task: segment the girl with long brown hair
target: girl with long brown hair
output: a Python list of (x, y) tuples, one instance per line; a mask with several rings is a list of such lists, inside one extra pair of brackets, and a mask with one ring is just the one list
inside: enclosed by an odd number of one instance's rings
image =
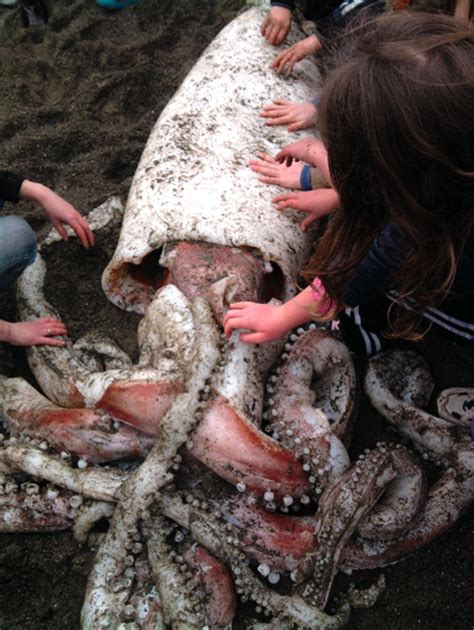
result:
[[(474, 340), (474, 88), (474, 31), (445, 15), (406, 13), (380, 17), (358, 29), (343, 53), (344, 58), (328, 76), (319, 108), (319, 127), (327, 155), (327, 177), (339, 196), (340, 206), (333, 212), (304, 274), (312, 284), (294, 298), (281, 306), (249, 303), (232, 304), (224, 322), (227, 336), (235, 329), (249, 330), (240, 336), (243, 342), (264, 343), (309, 320), (326, 321), (337, 317), (352, 348), (371, 354), (381, 349), (382, 337), (420, 339), (432, 325), (468, 344)], [(289, 162), (296, 159), (315, 164), (313, 142), (306, 140), (287, 146), (276, 158)]]

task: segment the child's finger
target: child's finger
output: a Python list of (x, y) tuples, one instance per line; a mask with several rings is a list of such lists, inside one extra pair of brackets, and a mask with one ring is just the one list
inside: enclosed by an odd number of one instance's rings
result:
[(54, 346), (58, 347), (62, 347), (67, 343), (63, 340), (61, 340), (49, 337), (43, 337), (36, 343), (43, 345)]
[(230, 305), (230, 310), (239, 309), (245, 308), (249, 306), (253, 306), (255, 303), (253, 302), (246, 301), (242, 302), (232, 303)]
[(277, 29), (275, 25), (271, 24), (270, 24), (266, 31), (267, 35), (267, 39), (271, 45), (275, 45), (277, 33)]
[(274, 58), (270, 65), (270, 68), (276, 69), (280, 63), (282, 58), (283, 57), (285, 53), (281, 53)]
[(249, 165), (252, 171), (265, 175), (269, 176), (274, 175), (279, 171), (274, 165), (267, 164), (269, 163), (254, 161), (250, 161)]
[(274, 164), (276, 163), (275, 159), (270, 155), (262, 152), (258, 152), (257, 155), (260, 159), (261, 160)]
[(267, 15), (263, 21), (260, 27), (260, 32), (262, 36), (265, 36), (267, 27), (268, 27), (270, 20), (269, 16)]
[(68, 240), (68, 235), (64, 227), (60, 221), (54, 219), (53, 224), (55, 228), (60, 235), (63, 240), (66, 241)]
[(83, 226), (83, 225), (78, 222), (76, 224), (72, 225), (71, 226), (80, 240), (82, 244), (85, 249), (89, 249), (90, 246), (89, 241), (89, 234)]
[(274, 185), (279, 185), (278, 178), (275, 176), (263, 176), (258, 178), (258, 181), (265, 184)]
[(288, 131), (292, 132), (301, 130), (307, 128), (308, 124), (304, 122), (306, 121), (302, 121), (298, 122), (295, 122), (288, 125)]
[(301, 223), (300, 225), (302, 230), (306, 232), (307, 229), (313, 222), (317, 220), (317, 217), (311, 214), (309, 214)]
[(285, 71), (286, 75), (290, 75), (294, 67), (295, 63), (299, 60), (295, 55), (292, 55), (288, 57), (286, 64), (286, 69)]
[(279, 195), (272, 199), (272, 203), (278, 203), (284, 201), (285, 201), (292, 196), (291, 193), (284, 193), (280, 195)]
[(253, 332), (249, 333), (242, 333), (239, 338), (242, 342), (247, 343), (251, 343), (258, 344), (267, 342), (267, 337), (265, 333), (257, 332)]

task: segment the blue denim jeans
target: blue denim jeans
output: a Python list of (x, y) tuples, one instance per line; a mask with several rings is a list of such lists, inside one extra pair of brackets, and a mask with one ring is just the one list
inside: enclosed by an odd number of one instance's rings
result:
[(27, 267), (33, 263), (36, 257), (37, 249), (36, 235), (26, 221), (19, 217), (15, 216), (5, 216), (0, 218), (0, 291), (4, 290), (13, 284), (23, 271)]

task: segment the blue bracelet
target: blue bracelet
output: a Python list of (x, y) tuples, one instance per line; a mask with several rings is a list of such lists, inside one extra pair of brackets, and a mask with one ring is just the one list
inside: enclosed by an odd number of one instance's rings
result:
[(312, 190), (311, 177), (311, 168), (309, 165), (305, 165), (302, 170), (300, 176), (300, 184), (303, 191), (307, 191)]

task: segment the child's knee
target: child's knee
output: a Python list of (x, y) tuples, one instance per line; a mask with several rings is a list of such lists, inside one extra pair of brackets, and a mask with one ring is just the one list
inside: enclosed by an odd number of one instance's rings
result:
[(10, 286), (23, 271), (27, 267), (33, 263), (36, 257), (37, 251), (37, 245), (35, 233), (25, 220), (19, 217), (13, 216), (2, 217), (0, 221), (0, 290)]

